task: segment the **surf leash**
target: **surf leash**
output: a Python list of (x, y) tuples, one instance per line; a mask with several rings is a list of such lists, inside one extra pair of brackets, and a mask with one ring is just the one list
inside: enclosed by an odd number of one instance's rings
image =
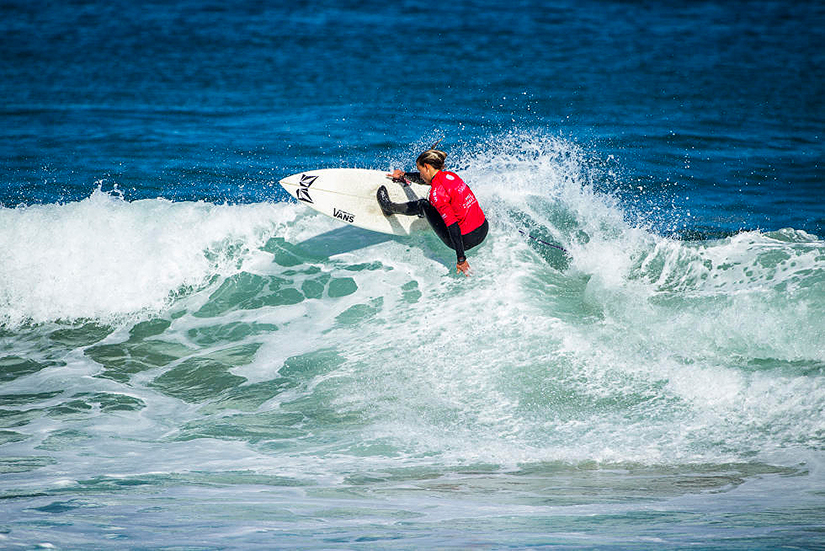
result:
[(571, 253), (564, 248), (558, 245), (553, 244), (536, 237), (522, 230), (518, 230), (520, 234), (527, 236), (527, 237), (536, 241), (544, 245), (552, 248), (557, 249), (569, 255)]

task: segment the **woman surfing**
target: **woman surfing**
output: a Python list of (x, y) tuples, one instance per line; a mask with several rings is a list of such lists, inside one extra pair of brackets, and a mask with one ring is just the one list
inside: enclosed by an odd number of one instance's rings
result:
[(455, 251), (457, 256), (456, 268), (459, 273), (470, 276), (470, 267), (464, 252), (478, 246), (485, 238), (488, 232), (489, 224), (474, 195), (464, 181), (456, 173), (444, 170), (445, 152), (435, 149), (436, 145), (419, 155), (416, 161), (417, 172), (408, 172), (398, 169), (387, 175), (395, 181), (402, 182), (414, 182), (431, 186), (429, 198), (405, 203), (394, 203), (390, 200), (385, 186), (381, 186), (377, 192), (377, 199), (385, 215), (425, 216), (433, 230), (444, 243)]

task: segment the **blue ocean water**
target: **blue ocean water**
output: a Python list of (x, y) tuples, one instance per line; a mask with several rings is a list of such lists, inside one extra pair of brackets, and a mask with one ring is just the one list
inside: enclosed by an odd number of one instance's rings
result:
[[(7, 548), (473, 548), (819, 548), (825, 546), (825, 145), (825, 6), (819, 2), (562, 2), (461, 0), (438, 6), (409, 2), (30, 2), (0, 2), (0, 491), (0, 543)], [(345, 226), (290, 201), (277, 181), (305, 169), (338, 167), (411, 168), (416, 154), (440, 138), (450, 166), (469, 182), (491, 222), (491, 236), (469, 259), (476, 273), (468, 281), (453, 274), (453, 255), (432, 234), (398, 239)], [(569, 256), (524, 237), (522, 231), (567, 248)]]

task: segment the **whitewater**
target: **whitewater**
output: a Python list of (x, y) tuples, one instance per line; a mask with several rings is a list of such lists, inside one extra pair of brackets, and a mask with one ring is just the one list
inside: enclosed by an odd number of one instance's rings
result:
[[(803, 230), (741, 231), (720, 238), (685, 240), (661, 231), (602, 185), (613, 177), (573, 142), (544, 134), (517, 133), (453, 152), (450, 165), (469, 182), (491, 221), (491, 236), (471, 256), (473, 278), (456, 277), (449, 252), (433, 234), (393, 237), (352, 228), (287, 200), (272, 182), (273, 200), (249, 205), (125, 198), (116, 191), (99, 189), (80, 201), (0, 208), (0, 408), (2, 545), (12, 548), (34, 543), (89, 548), (123, 545), (158, 549), (182, 533), (195, 548), (231, 548), (266, 543), (302, 547), (501, 547), (514, 537), (523, 545), (553, 541), (565, 547), (599, 544), (651, 548), (724, 541), (732, 548), (773, 547), (777, 542), (821, 545), (825, 384), (825, 243)], [(564, 246), (568, 255), (522, 234)]]

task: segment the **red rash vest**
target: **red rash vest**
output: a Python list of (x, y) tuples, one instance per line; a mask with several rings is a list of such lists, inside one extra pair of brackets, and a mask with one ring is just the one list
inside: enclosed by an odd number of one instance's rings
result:
[(463, 236), (482, 225), (486, 218), (474, 195), (467, 185), (455, 173), (447, 171), (439, 171), (432, 180), (429, 200), (439, 213), (448, 227), (457, 222)]

